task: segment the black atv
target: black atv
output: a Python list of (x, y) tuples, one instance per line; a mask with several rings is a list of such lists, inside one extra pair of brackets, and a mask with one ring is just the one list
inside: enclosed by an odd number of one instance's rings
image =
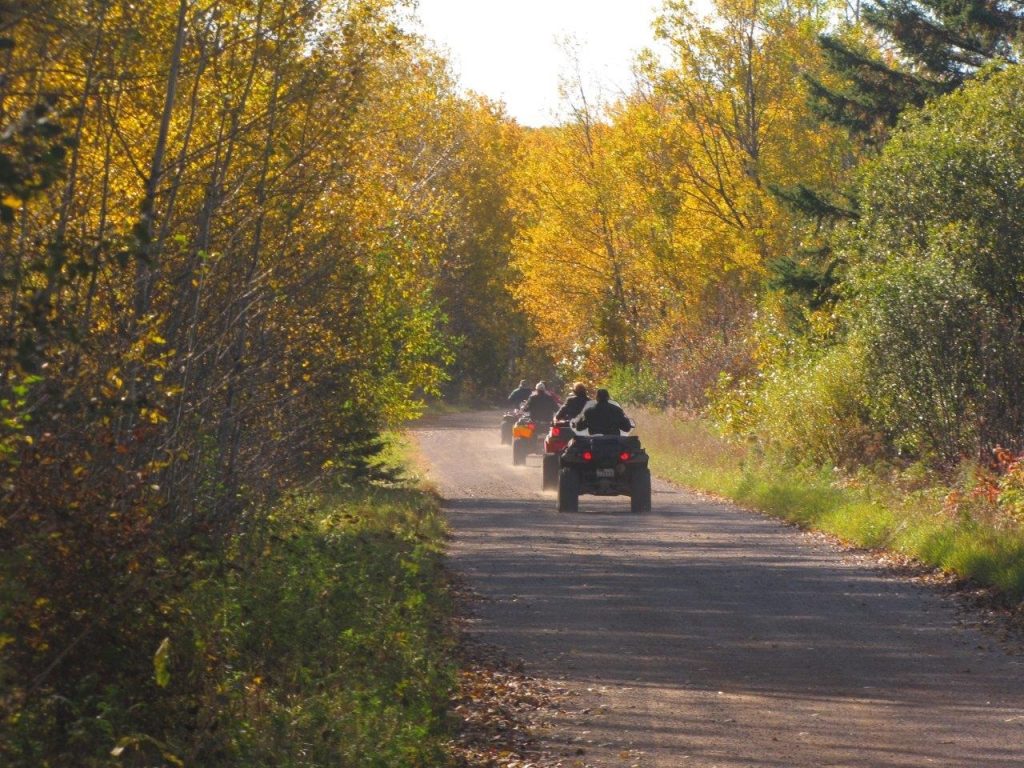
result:
[(559, 460), (558, 495), (558, 511), (563, 512), (578, 512), (579, 495), (586, 494), (605, 496), (630, 495), (630, 508), (633, 513), (649, 512), (651, 508), (651, 477), (648, 465), (648, 456), (637, 436), (576, 436), (569, 443)]
[(513, 430), (516, 422), (520, 417), (522, 413), (521, 408), (516, 408), (506, 411), (503, 415), (500, 430), (501, 445), (511, 445), (513, 442)]

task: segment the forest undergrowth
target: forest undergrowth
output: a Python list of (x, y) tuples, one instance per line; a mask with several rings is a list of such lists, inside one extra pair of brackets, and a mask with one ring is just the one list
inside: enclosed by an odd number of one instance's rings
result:
[(187, 567), (170, 568), (184, 582), (179, 590), (154, 589), (160, 604), (140, 604), (121, 637), (106, 638), (102, 644), (113, 663), (94, 660), (95, 674), (78, 676), (74, 690), (46, 685), (33, 690), (5, 688), (4, 719), (0, 728), (0, 762), (12, 766), (202, 765), (207, 766), (438, 766), (450, 764), (447, 711), (456, 681), (449, 588), (440, 563), (444, 529), (436, 498), (410, 481), (329, 485), (285, 498), (234, 538), (225, 559), (194, 555)]

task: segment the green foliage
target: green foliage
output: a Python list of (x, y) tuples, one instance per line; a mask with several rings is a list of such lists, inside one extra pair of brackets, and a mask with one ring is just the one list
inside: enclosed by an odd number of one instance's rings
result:
[(954, 94), (932, 102), (925, 110), (907, 116), (877, 159), (863, 169), (858, 193), (860, 218), (832, 234), (830, 265), (841, 264), (840, 270), (793, 259), (776, 261), (772, 283), (777, 292), (763, 299), (757, 337), (758, 374), (718, 389), (713, 413), (722, 423), (758, 437), (791, 460), (848, 467), (888, 458), (919, 459), (950, 469), (965, 456), (981, 456), (997, 445), (1018, 449), (1024, 429), (1024, 324), (1024, 301), (1019, 287), (1024, 283), (1024, 109), (1024, 78), (1019, 68), (988, 72)]
[(831, 254), (828, 247), (815, 252), (800, 254), (806, 258), (798, 260), (792, 257), (782, 257), (768, 265), (772, 277), (767, 284), (769, 288), (785, 291), (798, 296), (808, 309), (815, 311), (835, 302), (836, 297), (834, 290), (838, 282), (836, 275), (837, 261), (829, 258)]
[(157, 649), (153, 659), (154, 673), (154, 678), (157, 685), (162, 688), (166, 688), (170, 681), (169, 661), (170, 651), (170, 637), (165, 637), (161, 642)]
[(979, 67), (994, 58), (1013, 56), (1015, 39), (1024, 21), (1020, 4), (1014, 0), (998, 8), (983, 0), (904, 0), (900, 3), (868, 2), (863, 9), (864, 17), (871, 26), (893, 40), (905, 58), (915, 62), (933, 81), (960, 84)]
[(857, 219), (859, 215), (855, 206), (855, 201), (848, 201), (844, 204), (839, 202), (826, 199), (822, 194), (810, 188), (805, 184), (798, 183), (789, 187), (782, 187), (775, 185), (768, 185), (772, 194), (793, 209), (820, 223)]
[(1018, 289), (1016, 281), (1024, 262), (1019, 246), (1024, 235), (1024, 221), (1020, 215), (1024, 201), (1024, 190), (1020, 182), (1024, 165), (1021, 104), (1024, 97), (1024, 73), (1017, 67), (988, 76), (955, 94), (933, 103), (926, 109), (908, 116), (880, 158), (866, 169), (862, 195), (863, 226), (859, 230), (865, 241), (860, 247), (866, 257), (881, 260), (892, 257), (927, 257), (932, 253), (951, 251), (965, 266), (976, 285), (1000, 302), (1015, 302)]
[(822, 119), (839, 126), (875, 145), (883, 143), (902, 112), (909, 107), (920, 106), (926, 99), (944, 91), (942, 86), (890, 65), (873, 45), (865, 42), (857, 28), (834, 34), (821, 34), (820, 43), (833, 74), (839, 76), (841, 85), (827, 84), (821, 79), (805, 75), (810, 87), (810, 105), (813, 112)]
[(30, 444), (34, 440), (31, 435), (26, 435), (25, 430), (30, 421), (30, 411), (28, 404), (32, 388), (43, 380), (38, 375), (19, 375), (13, 372), (8, 375), (8, 395), (0, 398), (0, 488), (7, 493), (11, 490), (13, 481), (11, 474), (17, 465), (19, 451), (26, 443)]
[(766, 371), (755, 396), (752, 430), (774, 450), (794, 461), (804, 461), (831, 466), (850, 466), (880, 458), (881, 440), (873, 431), (868, 412), (867, 379), (865, 375), (862, 350), (853, 343), (826, 348), (816, 354), (807, 351), (792, 357), (788, 365), (775, 365)]
[(667, 404), (668, 394), (668, 384), (650, 366), (642, 366), (614, 365), (608, 377), (606, 386), (615, 400), (633, 405), (662, 407)]
[[(821, 37), (822, 48), (840, 84), (828, 84), (809, 76), (812, 107), (820, 116), (874, 143), (883, 143), (905, 109), (922, 106), (929, 99), (958, 89), (988, 63), (1015, 59), (1015, 41), (1024, 24), (1024, 14), (1018, 1), (997, 9), (985, 0), (904, 0), (900, 2), (866, 2), (854, 22)], [(900, 55), (883, 57), (878, 51), (893, 45)], [(872, 35), (882, 43), (867, 43)]]
[[(445, 762), (440, 739), (452, 672), (447, 666), (446, 602), (440, 566), (441, 525), (435, 505), (426, 497), (405, 489), (380, 490), (346, 488), (325, 499), (299, 499), (277, 510), (257, 536), (241, 544), (227, 578), (181, 602), (181, 610), (199, 604), (208, 615), (194, 615), (193, 648), (210, 648), (212, 639), (220, 652), (222, 700), (214, 688), (207, 695), (210, 716), (222, 720), (225, 728), (205, 735), (206, 749), (225, 752), (224, 764), (280, 766), (432, 766)], [(213, 639), (206, 635), (208, 625), (220, 628)]]

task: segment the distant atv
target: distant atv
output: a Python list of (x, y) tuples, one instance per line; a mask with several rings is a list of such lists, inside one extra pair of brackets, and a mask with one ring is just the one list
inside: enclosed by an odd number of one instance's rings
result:
[(542, 490), (554, 490), (558, 488), (559, 460), (561, 455), (575, 434), (569, 421), (555, 421), (549, 430), (544, 442), (544, 451), (542, 467)]
[(513, 431), (516, 423), (522, 414), (521, 406), (508, 410), (503, 414), (502, 421), (500, 428), (501, 445), (511, 445), (513, 442)]
[(558, 511), (563, 512), (578, 512), (579, 495), (586, 494), (605, 496), (630, 495), (630, 508), (633, 513), (649, 512), (651, 508), (651, 477), (648, 465), (648, 456), (637, 436), (576, 436), (569, 443), (559, 460), (560, 467), (558, 479)]
[(527, 455), (541, 452), (543, 433), (538, 423), (528, 414), (524, 414), (516, 422), (513, 428), (513, 439), (512, 443), (513, 453), (513, 465), (519, 466), (525, 464)]

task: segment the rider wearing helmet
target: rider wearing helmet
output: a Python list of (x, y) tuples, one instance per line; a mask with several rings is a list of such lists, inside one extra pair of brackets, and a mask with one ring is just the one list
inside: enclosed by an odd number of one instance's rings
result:
[(525, 405), (525, 411), (536, 421), (544, 423), (550, 422), (558, 409), (558, 404), (554, 398), (547, 392), (547, 388), (544, 380), (537, 383), (534, 391), (530, 396)]
[(531, 388), (527, 385), (527, 380), (520, 380), (519, 386), (508, 396), (507, 401), (508, 405), (514, 408), (520, 406), (523, 402), (529, 398), (532, 392)]
[(622, 408), (610, 401), (610, 396), (607, 389), (598, 389), (596, 393), (596, 400), (587, 404), (579, 415), (572, 421), (572, 425), (575, 430), (581, 431), (587, 428), (591, 435), (619, 435), (621, 431), (630, 431), (633, 425), (626, 416)]
[(589, 401), (586, 386), (581, 382), (575, 382), (572, 390), (573, 394), (568, 397), (555, 416), (555, 420), (559, 421), (566, 420), (571, 420), (580, 414)]

